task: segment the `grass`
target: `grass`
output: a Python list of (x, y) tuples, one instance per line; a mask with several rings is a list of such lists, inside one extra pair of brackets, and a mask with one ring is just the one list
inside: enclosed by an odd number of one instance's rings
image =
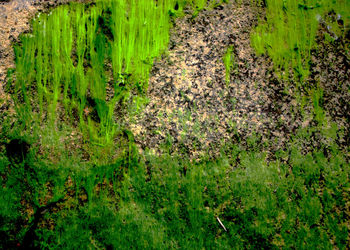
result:
[[(183, 15), (184, 9), (191, 5), (194, 18), (200, 9), (214, 7), (222, 1), (151, 1), (121, 0), (117, 1), (101, 1), (93, 5), (72, 4), (59, 7), (47, 15), (41, 15), (33, 21), (33, 33), (22, 36), (20, 44), (16, 46), (16, 71), (9, 74), (14, 84), (13, 97), (16, 103), (17, 115), (15, 125), (6, 119), (2, 125), (0, 140), (0, 244), (1, 248), (33, 247), (59, 249), (92, 248), (121, 249), (173, 249), (177, 248), (192, 249), (215, 248), (226, 249), (331, 248), (346, 249), (349, 244), (349, 172), (349, 148), (340, 148), (336, 141), (342, 136), (336, 124), (331, 122), (322, 106), (323, 90), (318, 86), (309, 89), (304, 105), (312, 108), (311, 115), (315, 125), (298, 130), (285, 147), (271, 154), (271, 142), (262, 143), (260, 136), (256, 134), (244, 141), (224, 145), (220, 156), (214, 159), (208, 154), (193, 162), (182, 152), (170, 154), (167, 149), (173, 147), (170, 136), (161, 155), (155, 155), (150, 151), (138, 152), (132, 133), (115, 121), (114, 107), (121, 103), (132, 103), (127, 113), (136, 112), (146, 101), (143, 94), (147, 87), (148, 76), (154, 59), (166, 49), (169, 37), (170, 18)], [(296, 79), (301, 85), (307, 78), (309, 54), (314, 45), (315, 24), (310, 15), (330, 7), (345, 16), (343, 1), (323, 2), (319, 8), (309, 8), (317, 3), (309, 2), (302, 6), (294, 6), (291, 1), (280, 2), (267, 0), (267, 21), (258, 26), (252, 36), (252, 43), (259, 53), (265, 53), (272, 58), (279, 73), (287, 72), (290, 67), (304, 73)], [(234, 67), (233, 47), (229, 47), (223, 59), (226, 70), (226, 81), (230, 81), (230, 72)], [(317, 148), (307, 148), (315, 137), (320, 139)], [(184, 123), (192, 117), (190, 113), (180, 114)], [(288, 46), (296, 42), (298, 49)], [(283, 39), (288, 42), (279, 48)], [(299, 36), (286, 36), (290, 32)], [(219, 218), (227, 230), (218, 223)], [(292, 15), (293, 10), (301, 20)], [(304, 28), (310, 24), (311, 30)]]
[[(88, 134), (93, 142), (100, 144), (105, 144), (111, 142), (116, 131), (113, 116), (113, 110), (118, 102), (125, 102), (130, 98), (132, 90), (137, 90), (142, 94), (147, 87), (148, 76), (154, 60), (166, 49), (169, 37), (170, 19), (168, 12), (175, 4), (174, 0), (150, 1), (123, 1), (100, 1), (95, 5), (88, 8), (80, 4), (73, 4), (62, 6), (54, 10), (48, 15), (41, 15), (33, 21), (33, 34), (21, 36), (21, 44), (15, 47), (16, 61), (16, 80), (15, 95), (19, 110), (24, 109), (21, 115), (27, 123), (31, 121), (44, 122), (41, 117), (45, 116), (52, 125), (59, 121), (57, 114), (60, 105), (64, 106), (65, 116), (73, 120), (77, 119), (84, 134)], [(36, 98), (39, 103), (39, 112), (32, 111), (38, 104), (30, 102)], [(95, 109), (95, 117), (88, 113), (88, 109)], [(32, 120), (25, 116), (35, 116)], [(107, 93), (108, 87), (112, 93)]]
[[(349, 30), (350, 12), (349, 5), (346, 0), (337, 0), (333, 1), (323, 0), (319, 1), (309, 0), (302, 3), (291, 0), (284, 1), (272, 0), (266, 0), (266, 20), (261, 20), (260, 23), (252, 34), (251, 38), (252, 46), (256, 49), (257, 55), (266, 54), (273, 60), (275, 67), (278, 71), (282, 79), (287, 79), (292, 72), (297, 83), (302, 82), (304, 85), (309, 75), (309, 65), (311, 53), (317, 46), (315, 39), (318, 28), (320, 24), (327, 26), (329, 33), (335, 38), (340, 38), (345, 37), (346, 31)], [(342, 23), (335, 20), (328, 20), (332, 15), (333, 11), (337, 17), (342, 19)], [(326, 36), (330, 34), (326, 33)]]
[(223, 58), (223, 60), (225, 68), (225, 80), (227, 85), (229, 85), (230, 81), (230, 75), (232, 70), (237, 70), (237, 66), (235, 62), (235, 55), (233, 52), (233, 47), (231, 46), (229, 46)]
[[(19, 202), (26, 204), (31, 203), (34, 208), (42, 208), (61, 199), (56, 208), (47, 208), (44, 213), (36, 230), (36, 241), (32, 244), (47, 248), (73, 248), (77, 247), (92, 248), (98, 247), (127, 248), (131, 247), (159, 249), (170, 248), (182, 248), (191, 249), (220, 247), (225, 249), (240, 248), (334, 248), (345, 249), (349, 239), (347, 225), (349, 193), (349, 164), (336, 144), (324, 145), (306, 154), (300, 153), (303, 149), (303, 141), (308, 141), (313, 134), (310, 130), (301, 131), (287, 149), (276, 152), (275, 160), (266, 161), (267, 152), (258, 142), (259, 138), (251, 138), (247, 147), (236, 145), (227, 146), (222, 156), (213, 161), (204, 158), (195, 163), (186, 158), (165, 154), (157, 156), (147, 153), (139, 156), (132, 141), (124, 156), (120, 158), (113, 164), (87, 167), (80, 165), (71, 165), (66, 161), (51, 165), (36, 158), (31, 151), (20, 164), (15, 164), (5, 156), (1, 155), (1, 172), (7, 179), (2, 179), (1, 214), (2, 220), (1, 233), (11, 234), (15, 230), (16, 221), (29, 213)], [(22, 228), (19, 233), (8, 240), (8, 244), (18, 242), (28, 233), (28, 228)], [(217, 221), (217, 216), (229, 231), (224, 230)], [(17, 181), (21, 178), (27, 181)]]
[[(89, 137), (91, 141), (99, 145), (105, 145), (111, 143), (116, 132), (114, 117), (115, 106), (119, 103), (125, 103), (131, 99), (136, 106), (141, 106), (144, 101), (140, 98), (147, 88), (149, 75), (154, 59), (160, 56), (167, 48), (172, 15), (180, 16), (185, 6), (190, 5), (196, 12), (207, 6), (204, 0), (182, 1), (170, 0), (150, 1), (122, 0), (120, 1), (98, 1), (95, 5), (87, 6), (79, 4), (71, 4), (58, 7), (47, 15), (40, 15), (33, 22), (33, 33), (21, 36), (21, 43), (15, 47), (16, 65), (15, 98), (19, 113), (25, 123), (38, 122), (43, 125), (47, 121), (53, 126), (59, 122), (58, 112), (64, 107), (64, 116), (74, 121), (79, 120), (80, 127), (83, 133)], [(222, 1), (210, 1), (210, 5), (214, 6)], [(90, 108), (96, 111), (89, 113)], [(39, 105), (39, 113), (35, 110)], [(32, 102), (38, 99), (38, 103)], [(136, 96), (131, 94), (137, 92)]]

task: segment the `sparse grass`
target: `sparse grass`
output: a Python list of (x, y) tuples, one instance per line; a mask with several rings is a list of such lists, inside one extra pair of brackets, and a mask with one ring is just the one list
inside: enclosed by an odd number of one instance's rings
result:
[[(315, 39), (318, 28), (321, 25), (327, 26), (330, 35), (337, 39), (344, 36), (349, 29), (350, 15), (350, 6), (347, 0), (337, 0), (333, 1), (323, 0), (320, 1), (308, 0), (302, 3), (292, 0), (281, 1), (277, 0), (266, 0), (266, 21), (261, 20), (260, 23), (252, 34), (251, 39), (252, 45), (256, 50), (258, 54), (266, 54), (272, 58), (275, 67), (278, 71), (283, 79), (288, 79), (291, 71), (297, 82), (305, 83), (309, 75), (309, 66), (311, 51), (316, 48)], [(326, 19), (333, 15), (337, 16), (337, 20), (330, 21)]]

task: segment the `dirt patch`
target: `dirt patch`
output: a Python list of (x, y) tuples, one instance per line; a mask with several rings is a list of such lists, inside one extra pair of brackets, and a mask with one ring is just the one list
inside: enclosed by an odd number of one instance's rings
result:
[[(283, 91), (284, 85), (279, 82), (272, 72), (272, 64), (268, 58), (255, 56), (254, 50), (250, 47), (250, 32), (257, 23), (260, 14), (257, 9), (251, 6), (250, 1), (245, 1), (240, 5), (232, 3), (219, 6), (212, 10), (202, 11), (195, 19), (189, 14), (185, 18), (176, 20), (171, 38), (168, 55), (164, 57), (154, 65), (149, 82), (148, 96), (150, 101), (144, 111), (130, 125), (138, 143), (144, 148), (148, 147), (157, 150), (161, 144), (170, 139), (175, 149), (183, 150), (194, 157), (205, 153), (209, 150), (211, 155), (216, 155), (221, 145), (238, 140), (243, 140), (254, 132), (266, 138), (275, 138), (278, 145), (283, 145), (288, 139), (291, 132), (302, 123), (299, 117), (293, 117), (292, 112), (296, 105), (291, 96)], [(223, 57), (229, 45), (233, 47), (234, 60), (229, 83), (225, 81), (225, 67), (223, 61)]]
[(324, 35), (330, 32), (326, 27), (321, 27), (317, 39), (318, 49), (312, 52), (310, 84), (319, 85), (323, 90), (323, 94), (320, 105), (330, 116), (336, 123), (340, 129), (343, 129), (343, 137), (338, 139), (338, 144), (342, 147), (347, 147), (350, 143), (350, 48), (350, 42), (349, 37), (339, 38), (332, 42), (325, 42)]

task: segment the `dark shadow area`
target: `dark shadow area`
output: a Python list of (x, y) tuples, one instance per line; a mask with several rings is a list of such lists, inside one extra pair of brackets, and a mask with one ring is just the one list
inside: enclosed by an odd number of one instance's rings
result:
[(26, 157), (28, 153), (30, 148), (30, 144), (25, 141), (21, 139), (13, 139), (7, 144), (6, 145), (6, 154), (11, 163), (16, 164), (23, 162)]

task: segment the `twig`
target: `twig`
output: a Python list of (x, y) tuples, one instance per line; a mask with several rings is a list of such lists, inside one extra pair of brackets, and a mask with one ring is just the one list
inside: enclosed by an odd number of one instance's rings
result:
[(220, 217), (216, 217), (219, 223), (223, 228), (226, 232), (227, 230), (219, 218)]

